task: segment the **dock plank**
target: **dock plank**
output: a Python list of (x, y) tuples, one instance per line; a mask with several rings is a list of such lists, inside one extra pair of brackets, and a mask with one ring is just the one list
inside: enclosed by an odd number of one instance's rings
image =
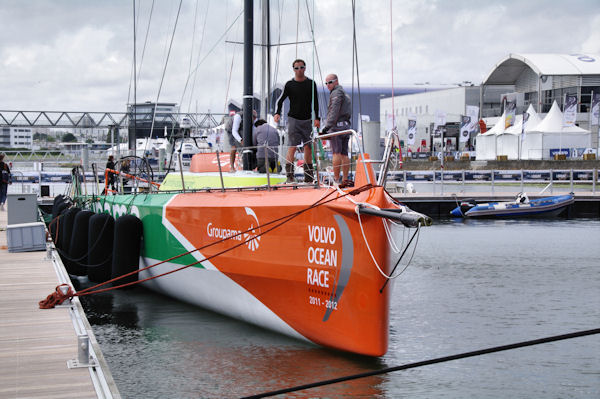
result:
[(67, 361), (77, 357), (77, 336), (67, 308), (59, 308), (44, 310), (39, 309), (38, 302), (52, 292), (58, 284), (57, 277), (51, 262), (45, 258), (45, 252), (41, 251), (35, 252), (9, 253), (7, 249), (6, 233), (7, 211), (0, 211), (0, 282), (0, 398), (97, 398), (89, 370), (85, 368), (71, 369), (67, 368)]

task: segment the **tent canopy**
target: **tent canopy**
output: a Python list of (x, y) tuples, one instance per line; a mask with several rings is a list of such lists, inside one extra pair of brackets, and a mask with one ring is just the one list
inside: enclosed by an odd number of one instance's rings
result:
[(590, 131), (581, 128), (577, 126), (565, 127), (563, 125), (563, 114), (560, 110), (560, 108), (555, 100), (550, 110), (542, 122), (537, 125), (534, 131), (542, 133), (576, 133), (580, 134), (585, 133), (590, 133)]

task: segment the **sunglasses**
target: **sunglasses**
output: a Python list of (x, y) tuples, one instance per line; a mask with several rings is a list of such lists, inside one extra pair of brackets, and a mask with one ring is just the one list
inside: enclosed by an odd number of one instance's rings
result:
[(327, 84), (331, 84), (335, 82), (336, 81), (338, 80), (336, 79), (332, 79), (334, 80), (327, 81), (325, 82), (326, 86)]
[(294, 66), (293, 69), (296, 70), (305, 69), (305, 66)]

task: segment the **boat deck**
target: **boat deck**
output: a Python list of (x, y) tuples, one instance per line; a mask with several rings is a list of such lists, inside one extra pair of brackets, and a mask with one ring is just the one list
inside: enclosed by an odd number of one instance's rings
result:
[(78, 300), (76, 305), (45, 310), (39, 309), (38, 302), (51, 293), (60, 282), (51, 259), (47, 259), (45, 251), (9, 253), (7, 249), (7, 211), (0, 211), (0, 304), (0, 398), (79, 398), (120, 397), (107, 367), (99, 371), (102, 375), (98, 378), (98, 372), (104, 362), (92, 332), (90, 337), (91, 347), (96, 346), (94, 357), (99, 356), (99, 367), (67, 368), (67, 361), (77, 359), (78, 349), (77, 343), (78, 335), (72, 314), (77, 313), (80, 318), (82, 313)]

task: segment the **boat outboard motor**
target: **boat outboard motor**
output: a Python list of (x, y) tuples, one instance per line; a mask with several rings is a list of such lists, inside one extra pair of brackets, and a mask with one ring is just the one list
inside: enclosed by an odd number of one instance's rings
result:
[(460, 202), (456, 208), (455, 208), (450, 212), (451, 216), (456, 217), (464, 217), (467, 211), (468, 211), (477, 205), (476, 201), (473, 199), (465, 199)]
[(460, 209), (463, 215), (472, 208), (476, 206), (477, 205), (475, 200), (473, 199), (467, 199), (460, 202)]
[(529, 200), (527, 194), (523, 192), (522, 192), (518, 194), (516, 200), (517, 203), (529, 203)]

